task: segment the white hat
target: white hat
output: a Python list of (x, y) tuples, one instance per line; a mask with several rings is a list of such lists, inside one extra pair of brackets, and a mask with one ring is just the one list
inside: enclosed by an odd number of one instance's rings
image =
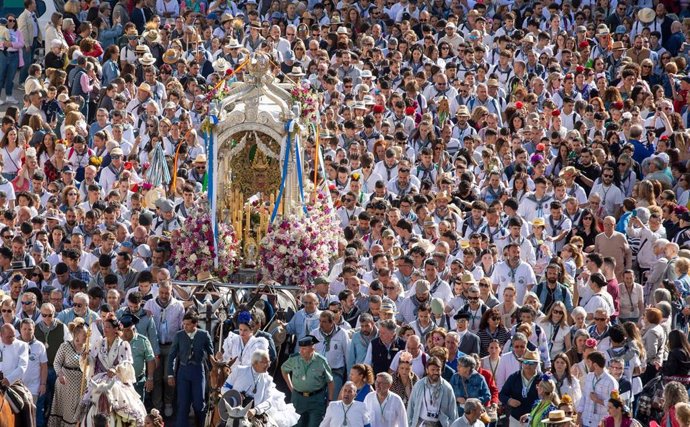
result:
[(226, 60), (222, 57), (219, 57), (217, 60), (212, 63), (213, 69), (217, 72), (224, 74), (225, 74), (227, 70), (231, 68), (231, 64)]
[(337, 33), (338, 35), (342, 34), (347, 35), (349, 34), (347, 28), (345, 27), (340, 27), (337, 29)]
[(301, 66), (293, 66), (289, 74), (289, 75), (294, 76), (305, 76), (305, 74), (302, 69)]
[(228, 41), (228, 43), (224, 46), (227, 48), (231, 49), (240, 48), (242, 47), (239, 43), (237, 39), (233, 38)]
[(375, 79), (375, 77), (370, 70), (367, 69), (362, 71), (360, 77), (363, 78), (368, 78)]
[(152, 55), (151, 53), (145, 53), (140, 59), (139, 57), (139, 62), (143, 65), (148, 66), (153, 65), (156, 61), (156, 60)]

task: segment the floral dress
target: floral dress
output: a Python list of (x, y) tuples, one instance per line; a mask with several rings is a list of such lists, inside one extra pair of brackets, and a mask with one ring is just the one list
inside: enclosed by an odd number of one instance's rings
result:
[[(120, 416), (124, 422), (133, 421), (139, 426), (143, 426), (144, 418), (147, 413), (142, 401), (132, 385), (136, 380), (133, 365), (133, 358), (129, 342), (117, 337), (108, 349), (107, 340), (104, 336), (90, 351), (89, 363), (90, 377), (87, 391), (82, 400), (81, 411), (85, 412), (93, 401), (92, 396), (95, 384), (111, 381), (115, 382), (111, 390), (113, 401), (111, 402), (113, 412)], [(117, 372), (113, 378), (109, 378), (108, 373), (112, 369)]]

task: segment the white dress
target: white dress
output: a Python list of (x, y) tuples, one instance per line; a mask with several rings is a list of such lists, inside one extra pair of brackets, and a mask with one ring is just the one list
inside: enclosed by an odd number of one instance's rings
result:
[(258, 414), (266, 414), (280, 427), (290, 427), (296, 424), (300, 417), (296, 412), (292, 404), (285, 404), (285, 394), (276, 389), (273, 379), (268, 373), (258, 373), (250, 366), (235, 366), (221, 389), (221, 395), (226, 393), (230, 389), (236, 390), (254, 399), (254, 408)]
[(243, 343), (240, 335), (230, 332), (224, 341), (223, 346), (223, 361), (228, 362), (233, 358), (238, 358), (235, 362), (234, 366), (251, 366), (251, 358), (254, 352), (258, 350), (263, 350), (268, 351), (269, 346), (267, 340), (262, 337), (251, 336), (246, 344)]
[[(83, 404), (93, 403), (92, 394), (98, 384), (115, 381), (110, 391), (112, 398), (111, 404), (113, 412), (122, 417), (124, 421), (133, 421), (138, 425), (142, 425), (147, 412), (142, 401), (133, 386), (135, 378), (131, 348), (128, 342), (118, 337), (114, 341), (109, 350), (107, 346), (107, 340), (104, 336), (96, 345), (91, 348), (89, 356), (89, 378), (87, 391), (82, 400)], [(109, 369), (113, 369), (118, 373), (112, 378), (107, 377)]]

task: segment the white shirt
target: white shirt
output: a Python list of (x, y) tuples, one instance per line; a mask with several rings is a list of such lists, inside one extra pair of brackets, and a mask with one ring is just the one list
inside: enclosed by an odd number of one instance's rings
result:
[(368, 413), (367, 408), (363, 402), (353, 401), (350, 405), (346, 405), (341, 401), (329, 402), (329, 404), (325, 416), (319, 427), (341, 427), (345, 425), (349, 427), (363, 427), (368, 424), (370, 424), (369, 414)]
[(516, 302), (522, 302), (528, 286), (532, 286), (536, 284), (536, 278), (533, 270), (531, 266), (522, 260), (517, 268), (513, 269), (505, 262), (498, 263), (495, 268), (491, 279), (493, 284), (498, 284), (497, 295), (502, 295), (508, 284), (513, 283), (516, 289)]
[(41, 365), (48, 362), (46, 349), (44, 344), (35, 339), (30, 343), (26, 343), (28, 346), (28, 364), (27, 369), (22, 378), (22, 381), (26, 387), (30, 390), (33, 395), (38, 395), (41, 380), (40, 376), (41, 370)]
[[(412, 359), (412, 363), (411, 368), (414, 373), (420, 378), (424, 377), (425, 373), (425, 368), (424, 363), (428, 357), (425, 355), (424, 350), (422, 345), (420, 345), (420, 350), (418, 356)], [(402, 352), (400, 350), (393, 358), (390, 365), (390, 369), (394, 372), (396, 372), (399, 364), (399, 359)]]
[(372, 391), (364, 398), (364, 403), (368, 411), (371, 427), (407, 427), (407, 413), (402, 399), (396, 394), (390, 391), (383, 402), (379, 402), (376, 392)]
[(2, 372), (5, 378), (11, 383), (22, 379), (27, 370), (29, 362), (29, 347), (27, 343), (15, 339), (11, 346), (0, 342), (0, 372)]
[(511, 374), (520, 371), (520, 362), (516, 358), (514, 352), (510, 352), (502, 355), (499, 363), (496, 369), (495, 378), (496, 384), (499, 390), (501, 390), (507, 379)]
[[(347, 359), (349, 352), (350, 338), (346, 330), (340, 328), (336, 331), (332, 331), (329, 342), (319, 327), (310, 332), (319, 342), (313, 347), (317, 352), (325, 356), (331, 369), (336, 369), (348, 367)], [(326, 345), (328, 341), (328, 349)]]
[(251, 336), (245, 345), (242, 341), (241, 336), (230, 331), (223, 344), (223, 361), (227, 362), (236, 357), (237, 359), (234, 366), (251, 366), (251, 357), (256, 350), (263, 350), (268, 351), (268, 343), (266, 339), (262, 337)]
[(258, 414), (262, 414), (271, 408), (271, 403), (270, 398), (273, 390), (275, 390), (275, 386), (271, 378), (268, 373), (258, 373), (250, 366), (239, 366), (235, 365), (232, 370), (221, 390), (221, 395), (231, 389), (243, 392), (254, 398), (254, 407)]
[(593, 185), (590, 194), (597, 194), (601, 196), (601, 205), (604, 209), (607, 215), (613, 216), (617, 208), (621, 206), (623, 202), (623, 194), (619, 187), (613, 184), (607, 187), (600, 181)]
[(603, 287), (602, 290), (591, 297), (584, 306), (585, 311), (588, 313), (595, 313), (597, 309), (602, 309), (606, 310), (608, 316), (612, 315), (614, 311), (614, 303), (612, 297)]
[(618, 390), (618, 383), (611, 375), (604, 371), (601, 375), (597, 378), (594, 372), (588, 373), (584, 380), (583, 387), (582, 398), (577, 406), (577, 412), (581, 414), (583, 427), (594, 427), (598, 426), (602, 419), (608, 415), (606, 403), (602, 405), (596, 403), (589, 397), (592, 392), (596, 393), (599, 398), (606, 402), (613, 390)]
[(154, 297), (146, 302), (143, 309), (148, 313), (154, 321), (157, 329), (159, 340), (161, 344), (171, 344), (177, 332), (182, 329), (182, 321), (185, 311), (183, 303), (173, 297), (169, 304), (163, 309), (158, 302), (158, 298)]

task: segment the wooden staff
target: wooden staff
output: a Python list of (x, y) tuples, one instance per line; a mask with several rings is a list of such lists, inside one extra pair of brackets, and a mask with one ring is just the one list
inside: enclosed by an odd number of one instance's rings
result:
[(81, 356), (86, 355), (84, 366), (82, 368), (82, 375), (80, 387), (80, 396), (83, 397), (85, 388), (86, 388), (86, 383), (88, 371), (89, 361), (90, 344), (91, 332), (91, 326), (88, 327), (86, 334), (86, 339), (84, 351)]

